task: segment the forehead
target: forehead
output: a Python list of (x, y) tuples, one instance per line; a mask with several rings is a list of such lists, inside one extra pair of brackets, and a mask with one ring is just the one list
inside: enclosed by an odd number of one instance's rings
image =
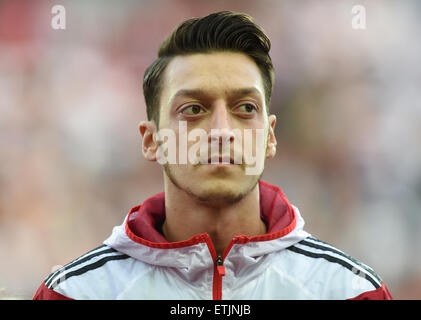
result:
[(257, 89), (264, 98), (264, 90), (263, 81), (259, 69), (254, 61), (249, 57), (243, 53), (229, 52), (214, 52), (212, 53), (203, 53), (179, 56), (174, 57), (168, 65), (164, 74), (162, 96), (162, 101), (168, 101), (177, 91), (185, 89), (195, 89), (199, 88), (210, 93), (219, 94), (244, 87)]

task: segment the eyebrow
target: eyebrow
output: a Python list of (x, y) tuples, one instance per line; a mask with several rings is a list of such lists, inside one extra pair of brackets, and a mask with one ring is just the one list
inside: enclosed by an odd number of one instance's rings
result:
[[(209, 95), (205, 90), (198, 88), (196, 89), (182, 89), (176, 92), (176, 93), (171, 99), (171, 104), (173, 103), (176, 98), (188, 96), (189, 97), (205, 97)], [(258, 96), (261, 98), (263, 98), (259, 90), (253, 87), (248, 87), (246, 88), (242, 88), (230, 89), (228, 95), (231, 96), (237, 97), (238, 96), (253, 95)]]

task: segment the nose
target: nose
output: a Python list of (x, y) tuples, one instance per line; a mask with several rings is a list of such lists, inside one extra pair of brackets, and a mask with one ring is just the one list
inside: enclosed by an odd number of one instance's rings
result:
[(232, 143), (234, 140), (234, 133), (232, 130), (232, 126), (229, 111), (226, 104), (223, 102), (218, 102), (215, 106), (211, 117), (209, 134), (208, 135), (208, 143), (217, 143), (217, 140), (221, 144), (224, 142)]

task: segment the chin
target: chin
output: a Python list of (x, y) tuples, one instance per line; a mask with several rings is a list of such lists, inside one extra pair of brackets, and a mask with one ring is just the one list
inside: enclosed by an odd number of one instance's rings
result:
[(204, 183), (200, 183), (196, 188), (189, 188), (188, 193), (194, 197), (199, 201), (203, 203), (207, 203), (211, 206), (217, 207), (234, 204), (240, 201), (252, 191), (257, 184), (258, 180), (254, 182), (248, 181), (239, 181), (224, 179), (210, 179)]
[(208, 204), (210, 206), (221, 206), (233, 204), (238, 202), (250, 193), (256, 186), (260, 177), (258, 176), (247, 176), (243, 174), (224, 175), (210, 174), (196, 174), (198, 172), (182, 173), (169, 167), (165, 167), (165, 173), (174, 186), (190, 195), (193, 198), (200, 202)]
[(190, 193), (196, 200), (211, 207), (221, 207), (234, 204), (240, 201), (244, 198), (245, 194), (238, 193), (238, 191), (223, 189), (225, 190), (200, 190), (203, 192), (198, 192)]

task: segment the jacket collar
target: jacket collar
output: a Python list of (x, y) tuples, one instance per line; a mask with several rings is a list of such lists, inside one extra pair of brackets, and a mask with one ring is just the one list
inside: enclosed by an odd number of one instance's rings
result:
[[(178, 267), (185, 267), (189, 266), (194, 256), (207, 255), (214, 260), (215, 256), (209, 235), (205, 233), (196, 235), (190, 239), (178, 242), (168, 242), (158, 230), (165, 219), (165, 194), (162, 192), (151, 197), (142, 204), (132, 208), (121, 226), (115, 227), (110, 237), (104, 243), (139, 260), (156, 265)], [(248, 248), (241, 251), (244, 256), (245, 252), (254, 257), (283, 249), (300, 241), (309, 235), (303, 230), (304, 222), (299, 213), (298, 209), (291, 205), (280, 188), (260, 180), (259, 184), (260, 200), (260, 211), (261, 217), (269, 227), (266, 234), (252, 237), (242, 236), (236, 236), (230, 244), (230, 256), (234, 255), (239, 244)]]

